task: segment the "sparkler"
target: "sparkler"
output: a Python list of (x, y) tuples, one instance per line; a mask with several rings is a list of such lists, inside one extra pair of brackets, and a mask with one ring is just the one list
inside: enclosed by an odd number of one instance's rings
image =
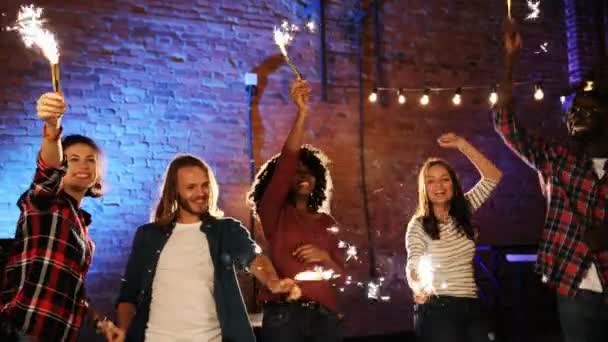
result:
[(282, 26), (274, 28), (274, 39), (275, 43), (279, 48), (287, 63), (295, 74), (297, 79), (302, 79), (302, 76), (289, 55), (287, 51), (287, 46), (293, 41), (295, 34), (299, 29), (297, 25), (291, 24), (290, 25), (287, 21), (283, 21)]
[(45, 21), (42, 17), (43, 8), (30, 5), (28, 6), (21, 6), (15, 25), (6, 29), (10, 31), (18, 31), (26, 47), (30, 48), (34, 45), (41, 50), (43, 54), (50, 64), (53, 89), (56, 93), (60, 91), (59, 53), (56, 40), (54, 34), (43, 28)]
[(368, 299), (378, 300), (384, 302), (388, 302), (392, 298), (388, 295), (383, 295), (382, 292), (382, 288), (385, 278), (381, 277), (374, 280), (371, 280), (367, 285), (367, 295)]
[(531, 11), (525, 19), (526, 20), (533, 20), (538, 19), (540, 12), (540, 8), (539, 8), (541, 1), (539, 0), (535, 1), (531, 0), (527, 0), (527, 5), (530, 11)]
[(295, 275), (294, 279), (298, 281), (318, 281), (329, 280), (333, 278), (339, 277), (339, 275), (335, 274), (334, 270), (330, 269), (325, 269), (319, 266), (315, 266), (313, 270), (305, 271), (299, 273)]
[(418, 279), (420, 284), (420, 288), (426, 293), (434, 293), (435, 289), (433, 285), (434, 277), (434, 268), (431, 256), (427, 254), (420, 257), (417, 267), (417, 271)]
[(356, 246), (352, 245), (349, 245), (346, 251), (346, 262), (347, 262), (351, 259), (358, 260), (358, 252)]

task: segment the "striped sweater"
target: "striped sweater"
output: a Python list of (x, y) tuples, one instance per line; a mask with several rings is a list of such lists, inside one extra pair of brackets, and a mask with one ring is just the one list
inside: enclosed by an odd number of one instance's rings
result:
[[(457, 231), (454, 219), (450, 217), (446, 223), (439, 223), (440, 236), (439, 240), (433, 240), (424, 230), (421, 220), (414, 216), (408, 224), (405, 241), (407, 253), (406, 273), (408, 282), (412, 290), (416, 291), (419, 284), (411, 279), (411, 270), (418, 272), (419, 278), (432, 280), (432, 285), (437, 295), (473, 298), (477, 298), (477, 287), (474, 279), (473, 260), (475, 252), (475, 242), (467, 238), (464, 234)], [(496, 186), (496, 182), (486, 179), (481, 179), (465, 196), (471, 207), (472, 212), (476, 211), (484, 203)], [(421, 264), (425, 264), (433, 270), (431, 278), (429, 272), (419, 268)]]

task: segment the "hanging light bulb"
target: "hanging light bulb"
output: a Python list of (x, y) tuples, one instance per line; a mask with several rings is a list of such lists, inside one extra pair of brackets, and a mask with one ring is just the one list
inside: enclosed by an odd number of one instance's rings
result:
[(375, 103), (377, 101), (378, 97), (378, 90), (377, 88), (373, 88), (372, 93), (371, 92), (368, 98), (371, 103)]
[(489, 102), (493, 105), (495, 105), (497, 102), (498, 101), (497, 86), (493, 86), (491, 89), (491, 92), (489, 98)]
[(403, 89), (399, 89), (398, 92), (398, 103), (401, 104), (405, 104), (406, 102), (406, 97), (405, 97)]
[(452, 99), (453, 104), (457, 106), (459, 106), (462, 102), (461, 93), (462, 95), (462, 89), (458, 87)]
[(420, 99), (420, 104), (423, 106), (425, 106), (429, 104), (430, 100), (429, 93), (430, 95), (430, 91), (427, 87), (427, 89), (425, 89), (423, 94)]
[(564, 102), (565, 104), (566, 98), (564, 95), (561, 95), (560, 98), (560, 102), (563, 106)]
[(543, 99), (544, 97), (544, 93), (542, 89), (541, 83), (539, 82), (540, 83), (536, 83), (534, 87), (534, 96), (535, 100), (539, 101)]

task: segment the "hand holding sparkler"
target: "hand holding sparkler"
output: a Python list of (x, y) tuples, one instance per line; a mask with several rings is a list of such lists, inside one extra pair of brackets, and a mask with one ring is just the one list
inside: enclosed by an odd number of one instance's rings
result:
[(515, 21), (511, 19), (507, 19), (505, 22), (504, 33), (504, 44), (506, 53), (508, 58), (513, 58), (521, 49), (522, 45), (522, 41), (521, 36), (517, 28)]
[(302, 79), (296, 79), (291, 85), (290, 93), (292, 98), (294, 102), (298, 108), (298, 114), (306, 114), (308, 110), (308, 106), (310, 98), (311, 89), (306, 81)]
[(436, 293), (435, 288), (433, 284), (435, 271), (432, 260), (430, 255), (424, 254), (426, 255), (421, 256), (415, 269), (410, 270), (410, 278), (414, 282), (410, 284), (414, 294), (414, 299), (416, 303), (421, 304), (427, 301), (430, 297)]
[(269, 280), (267, 286), (270, 291), (274, 294), (281, 294), (288, 293), (288, 300), (296, 300), (300, 298), (302, 293), (299, 287), (293, 279), (286, 278), (284, 279), (275, 279)]
[(64, 98), (61, 93), (54, 93), (50, 92), (42, 95), (37, 102), (37, 114), (40, 119), (46, 123), (48, 129), (59, 129), (60, 125), (60, 120), (66, 110), (66, 106)]

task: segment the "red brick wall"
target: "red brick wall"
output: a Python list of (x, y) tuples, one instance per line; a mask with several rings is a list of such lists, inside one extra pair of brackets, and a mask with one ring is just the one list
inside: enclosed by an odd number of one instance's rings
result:
[[(249, 222), (243, 196), (249, 185), (248, 156), (248, 106), (242, 75), (251, 71), (259, 73), (260, 85), (253, 109), (256, 166), (278, 151), (293, 119), (294, 107), (289, 100), (288, 85), (293, 76), (281, 60), (272, 41), (272, 26), (289, 13), (302, 11), (301, 2), (281, 1), (67, 1), (40, 1), (60, 42), (63, 84), (70, 108), (65, 120), (66, 133), (80, 132), (94, 136), (107, 151), (109, 193), (104, 199), (86, 204), (95, 214), (92, 232), (98, 247), (89, 279), (90, 294), (101, 308), (110, 311), (135, 227), (147, 221), (165, 166), (176, 152), (192, 152), (205, 158), (215, 168), (222, 189), (221, 203), (227, 214)], [(380, 51), (374, 51), (372, 17), (363, 19), (363, 94), (359, 93), (358, 38), (351, 18), (353, 1), (327, 1), (327, 24), (328, 102), (320, 102), (319, 35), (300, 35), (290, 52), (313, 88), (312, 108), (305, 140), (323, 149), (332, 158), (335, 189), (333, 213), (342, 226), (342, 238), (360, 247), (360, 260), (347, 267), (356, 279), (366, 282), (369, 275), (367, 234), (362, 186), (367, 190), (370, 224), (378, 252), (378, 267), (389, 283), (391, 302), (370, 304), (361, 288), (348, 288), (340, 299), (347, 317), (344, 325), (347, 335), (377, 334), (411, 329), (411, 299), (404, 278), (404, 228), (416, 205), (416, 177), (419, 165), (429, 156), (443, 156), (453, 163), (467, 188), (479, 178), (474, 169), (458, 152), (440, 150), (434, 140), (448, 130), (468, 138), (504, 170), (505, 179), (478, 218), (482, 243), (502, 244), (535, 243), (543, 220), (543, 202), (535, 174), (504, 147), (491, 127), (487, 89), (465, 91), (461, 108), (451, 106), (451, 92), (433, 93), (430, 106), (421, 109), (411, 95), (402, 107), (392, 97), (376, 104), (363, 103), (364, 122), (360, 122), (359, 95), (366, 97), (372, 85), (415, 88), (434, 87), (489, 86), (500, 80), (502, 63), (501, 30), (505, 7), (504, 1), (473, 1), (414, 0), (380, 2)], [(17, 214), (14, 203), (29, 181), (42, 124), (35, 119), (35, 99), (50, 87), (48, 67), (39, 55), (25, 49), (14, 33), (0, 32), (0, 211), (1, 234), (12, 235)], [(525, 47), (517, 73), (518, 80), (545, 79), (545, 102), (533, 102), (531, 85), (517, 88), (521, 120), (548, 135), (564, 136), (559, 117), (559, 90), (568, 84), (566, 38), (562, 3), (544, 0), (541, 20), (522, 23)], [(14, 15), (20, 2), (11, 0), (0, 6), (4, 22)], [(514, 2), (514, 17), (521, 18), (527, 13), (523, 2)], [(542, 42), (549, 41), (549, 53), (534, 54)], [(366, 183), (362, 184), (360, 156), (364, 155)], [(360, 150), (359, 127), (363, 125), (365, 148)], [(375, 57), (380, 59), (382, 73), (378, 76)], [(371, 5), (363, 1), (364, 11)]]

